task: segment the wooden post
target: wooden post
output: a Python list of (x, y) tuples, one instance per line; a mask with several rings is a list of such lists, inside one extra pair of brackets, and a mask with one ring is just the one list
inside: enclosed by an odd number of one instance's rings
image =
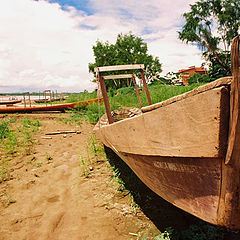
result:
[(143, 83), (144, 89), (145, 90), (149, 105), (153, 105), (152, 104), (150, 96), (147, 85), (144, 74), (142, 69), (140, 69), (140, 71)]
[(26, 109), (26, 103), (25, 94), (23, 95), (24, 101), (24, 106)]
[(50, 103), (52, 106), (52, 91), (50, 89)]
[(30, 108), (31, 106), (30, 93), (28, 91), (29, 100), (29, 102)]
[(47, 106), (47, 105), (46, 92), (44, 90), (44, 98), (46, 106)]
[(100, 84), (103, 97), (106, 110), (106, 112), (108, 119), (109, 124), (113, 123), (114, 122), (113, 118), (111, 114), (111, 110), (108, 97), (105, 84), (104, 80), (99, 71), (98, 73), (98, 77)]
[(132, 78), (135, 88), (139, 103), (139, 104), (141, 108), (143, 107), (141, 99), (139, 92), (139, 90), (136, 83), (135, 76), (133, 73)]
[(239, 185), (240, 187), (240, 174), (239, 176), (240, 168), (240, 113), (239, 109), (240, 103), (240, 36), (238, 36), (233, 39), (231, 50), (231, 62), (233, 78), (231, 85), (230, 100), (230, 117), (229, 124), (228, 147), (225, 162), (222, 163), (221, 192), (219, 201), (218, 214), (218, 224), (226, 226), (233, 229), (239, 228), (240, 224), (240, 202), (239, 198), (240, 192)]

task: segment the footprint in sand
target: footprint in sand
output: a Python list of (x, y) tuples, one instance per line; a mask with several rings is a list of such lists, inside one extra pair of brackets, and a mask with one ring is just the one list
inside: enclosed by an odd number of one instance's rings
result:
[(59, 195), (54, 195), (56, 196), (53, 196), (47, 199), (48, 202), (53, 203), (59, 201)]
[(64, 171), (64, 175), (67, 175), (69, 171), (67, 170), (69, 170), (69, 166), (65, 164), (64, 164), (57, 166), (56, 169), (60, 169)]

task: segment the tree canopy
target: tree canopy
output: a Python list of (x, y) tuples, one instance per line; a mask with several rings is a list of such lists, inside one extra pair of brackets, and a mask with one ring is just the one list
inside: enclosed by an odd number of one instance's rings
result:
[[(142, 38), (136, 36), (131, 33), (127, 34), (118, 34), (116, 42), (113, 45), (108, 42), (103, 42), (97, 41), (93, 47), (93, 51), (95, 59), (95, 63), (89, 63), (89, 72), (94, 73), (94, 68), (96, 67), (113, 65), (136, 64), (145, 64), (145, 75), (149, 81), (160, 78), (160, 74), (162, 71), (162, 66), (159, 61), (158, 57), (154, 57), (148, 53), (147, 43), (144, 42)], [(117, 81), (106, 80), (106, 87), (115, 89), (118, 88), (132, 85), (132, 83), (126, 80)], [(124, 71), (122, 72), (118, 72), (118, 74), (125, 73)], [(114, 72), (107, 74), (114, 74)]]
[[(197, 44), (201, 49), (205, 51), (204, 54), (205, 58), (211, 62), (210, 66), (211, 70), (217, 67), (222, 69), (221, 72), (222, 75), (227, 75), (231, 74), (231, 71), (229, 63), (229, 48), (231, 44), (232, 39), (239, 33), (240, 21), (240, 0), (200, 0), (193, 4), (190, 11), (183, 14), (186, 22), (182, 29), (179, 33), (179, 38), (187, 43)], [(219, 77), (216, 73), (212, 73), (214, 74)], [(215, 70), (219, 72), (219, 69)]]

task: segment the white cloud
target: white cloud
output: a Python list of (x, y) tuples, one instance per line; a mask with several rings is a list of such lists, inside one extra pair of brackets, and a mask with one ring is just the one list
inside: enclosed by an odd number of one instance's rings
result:
[(92, 75), (88, 73), (88, 63), (94, 61), (92, 47), (97, 40), (114, 42), (118, 33), (127, 33), (131, 31), (135, 34), (145, 39), (148, 43), (150, 53), (159, 57), (163, 64), (164, 72), (172, 71), (192, 65), (200, 65), (199, 50), (195, 47), (182, 44), (177, 38), (177, 26), (182, 21), (181, 14), (188, 9), (189, 4), (192, 0), (169, 1), (159, 0), (140, 1), (130, 0), (126, 1), (122, 0), (115, 1), (109, 0), (90, 0), (89, 4), (94, 10), (95, 14), (89, 16), (82, 11), (77, 10), (73, 7), (69, 7), (67, 11), (63, 11), (58, 3), (50, 3), (45, 0), (38, 1), (28, 0), (9, 0), (3, 2), (0, 9), (0, 92), (9, 89), (16, 91), (24, 89), (43, 89), (53, 87), (60, 91), (81, 91), (85, 89), (92, 90), (96, 86), (91, 83)]

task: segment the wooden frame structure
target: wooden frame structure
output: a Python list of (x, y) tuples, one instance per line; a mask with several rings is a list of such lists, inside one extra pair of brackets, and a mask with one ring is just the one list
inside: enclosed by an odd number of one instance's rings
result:
[(140, 107), (142, 107), (142, 103), (138, 88), (136, 83), (135, 76), (134, 74), (126, 74), (114, 75), (102, 76), (102, 72), (116, 71), (127, 70), (139, 70), (140, 72), (143, 83), (144, 88), (147, 98), (149, 105), (152, 105), (152, 103), (147, 85), (144, 74), (143, 70), (144, 68), (144, 64), (132, 64), (130, 65), (119, 65), (111, 66), (97, 67), (93, 70), (97, 73), (98, 80), (100, 84), (103, 97), (106, 110), (106, 112), (109, 124), (113, 123), (114, 122), (113, 118), (111, 114), (111, 110), (107, 93), (105, 82), (104, 80), (111, 79), (127, 79), (131, 78), (133, 81), (138, 99)]
[(47, 107), (47, 93), (50, 98), (50, 103), (52, 106), (52, 91), (50, 90), (44, 90), (44, 99)]
[(31, 108), (31, 104), (30, 93), (28, 92), (24, 92), (23, 95), (24, 106), (26, 109), (26, 100), (25, 96), (28, 96), (29, 101), (29, 105)]

